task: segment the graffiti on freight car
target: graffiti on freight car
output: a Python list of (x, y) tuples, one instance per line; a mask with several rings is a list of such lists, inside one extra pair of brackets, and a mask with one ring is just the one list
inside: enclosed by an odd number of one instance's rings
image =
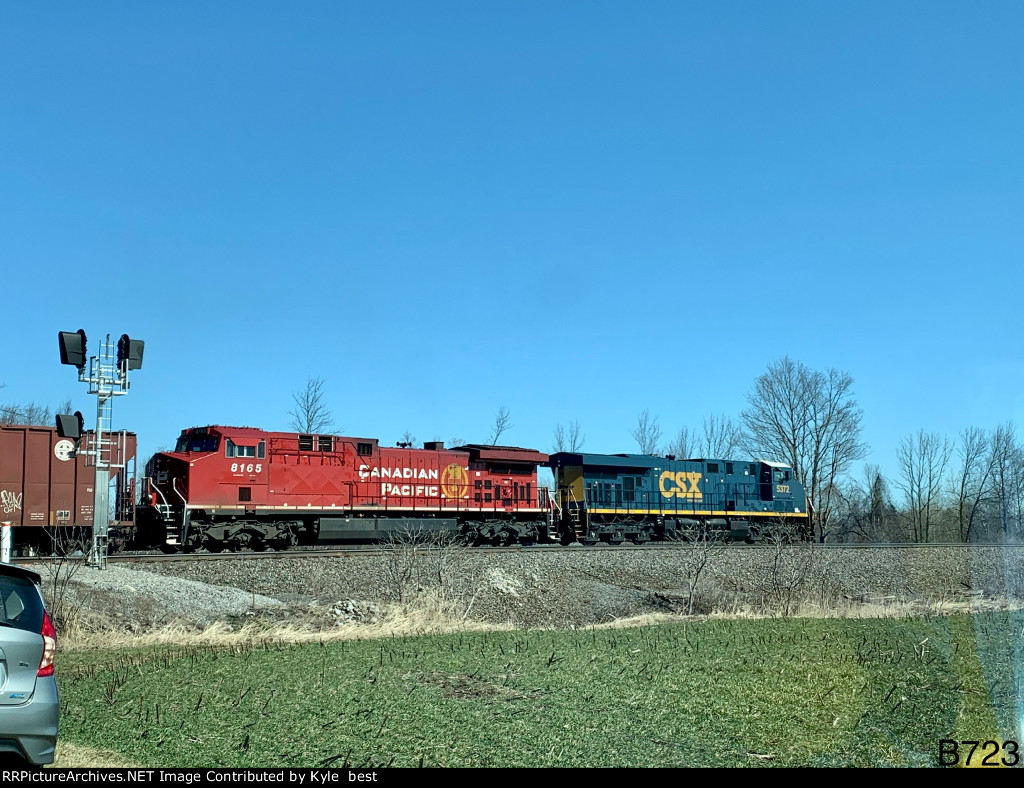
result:
[(6, 514), (16, 511), (22, 510), (22, 493), (14, 493), (6, 490), (0, 491), (0, 509)]

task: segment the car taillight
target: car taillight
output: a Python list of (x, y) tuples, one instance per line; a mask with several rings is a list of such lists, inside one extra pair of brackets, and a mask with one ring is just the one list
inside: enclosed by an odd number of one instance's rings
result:
[(38, 677), (51, 676), (54, 674), (54, 666), (53, 662), (56, 649), (56, 632), (48, 613), (44, 611), (41, 633), (44, 640), (44, 648), (42, 657), (37, 674)]

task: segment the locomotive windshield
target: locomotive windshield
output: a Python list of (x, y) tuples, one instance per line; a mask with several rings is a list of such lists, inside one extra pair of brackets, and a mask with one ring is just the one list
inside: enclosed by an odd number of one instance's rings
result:
[(176, 445), (175, 452), (212, 452), (217, 451), (219, 440), (216, 436), (200, 435), (195, 436), (181, 436)]

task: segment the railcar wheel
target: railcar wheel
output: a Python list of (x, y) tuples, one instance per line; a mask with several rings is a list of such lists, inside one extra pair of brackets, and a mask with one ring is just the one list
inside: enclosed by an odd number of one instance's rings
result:
[(210, 539), (205, 542), (203, 546), (208, 552), (215, 553), (220, 553), (225, 549), (226, 545), (225, 543), (217, 540)]

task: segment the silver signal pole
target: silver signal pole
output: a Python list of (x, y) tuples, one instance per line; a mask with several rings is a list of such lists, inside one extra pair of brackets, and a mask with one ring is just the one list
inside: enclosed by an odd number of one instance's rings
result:
[(76, 335), (61, 333), (62, 362), (78, 365), (79, 381), (89, 384), (89, 393), (97, 396), (97, 414), (95, 431), (89, 445), (80, 451), (95, 468), (93, 524), (93, 537), (89, 560), (90, 565), (100, 569), (106, 568), (109, 528), (109, 486), (111, 469), (125, 468), (125, 447), (123, 439), (117, 442), (112, 436), (112, 397), (127, 394), (130, 388), (129, 370), (141, 368), (144, 342), (123, 335), (118, 343), (112, 342), (109, 333), (101, 344), (99, 353), (89, 358), (88, 374), (84, 363), (85, 343), (84, 331), (81, 335), (80, 356), (76, 356), (78, 345), (71, 345)]
[(95, 432), (90, 446), (84, 452), (95, 468), (93, 526), (93, 542), (90, 554), (90, 564), (101, 569), (106, 567), (109, 527), (109, 490), (110, 468), (124, 468), (124, 462), (115, 462), (112, 455), (113, 441), (109, 436), (112, 431), (112, 397), (127, 394), (129, 386), (127, 370), (121, 371), (118, 367), (109, 333), (101, 345), (99, 354), (90, 358), (89, 375), (80, 374), (80, 380), (89, 384), (89, 393), (97, 396), (97, 412)]

